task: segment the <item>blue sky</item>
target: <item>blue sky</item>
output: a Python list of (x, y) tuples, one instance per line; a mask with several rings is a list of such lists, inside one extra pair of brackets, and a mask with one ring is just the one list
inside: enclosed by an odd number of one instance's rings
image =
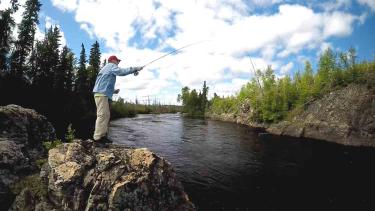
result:
[[(227, 96), (236, 93), (252, 76), (249, 54), (257, 69), (262, 69), (271, 64), (279, 77), (303, 69), (303, 64), (306, 59), (315, 64), (320, 53), (328, 47), (338, 51), (346, 51), (350, 46), (356, 49), (360, 60), (370, 60), (375, 58), (375, 43), (373, 37), (375, 33), (375, 0), (338, 0), (324, 1), (310, 0), (306, 1), (280, 0), (207, 0), (203, 1), (185, 0), (42, 0), (42, 10), (40, 16), (39, 37), (43, 36), (44, 29), (52, 24), (60, 27), (63, 33), (62, 43), (68, 45), (78, 56), (82, 42), (88, 53), (92, 44), (97, 40), (101, 47), (102, 59), (114, 54), (123, 59), (120, 67), (137, 66), (142, 65), (170, 51), (195, 42), (204, 40), (204, 42), (190, 47), (178, 54), (167, 57), (145, 68), (138, 77), (130, 76), (118, 78), (116, 87), (121, 89), (119, 96), (130, 101), (147, 99), (147, 96), (163, 103), (176, 103), (177, 94), (183, 86), (200, 89), (205, 79), (210, 89), (210, 95), (216, 93)], [(3, 8), (7, 1), (1, 1)]]

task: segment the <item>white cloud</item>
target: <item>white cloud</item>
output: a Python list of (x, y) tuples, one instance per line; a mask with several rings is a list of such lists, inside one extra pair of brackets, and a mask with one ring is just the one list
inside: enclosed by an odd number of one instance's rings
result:
[[(139, 0), (135, 1), (127, 0), (86, 0), (72, 1), (52, 0), (53, 4), (60, 9), (73, 12), (75, 19), (90, 36), (104, 40), (105, 47), (109, 48), (111, 52), (103, 52), (118, 55), (125, 59), (121, 66), (135, 66), (142, 65), (166, 53), (163, 48), (175, 49), (200, 40), (210, 40), (190, 47), (178, 54), (169, 56), (147, 67), (137, 78), (127, 77), (119, 79), (117, 85), (126, 91), (129, 96), (134, 96), (138, 93), (161, 93), (164, 89), (169, 89), (171, 80), (181, 85), (199, 88), (205, 79), (224, 93), (235, 92), (235, 81), (246, 79), (251, 75), (251, 64), (246, 54), (257, 55), (253, 60), (258, 68), (264, 68), (270, 63), (273, 68), (286, 72), (293, 67), (293, 63), (282, 66), (282, 59), (292, 54), (297, 54), (305, 49), (313, 49), (318, 50), (323, 46), (327, 46), (327, 38), (347, 36), (352, 33), (354, 24), (358, 22), (363, 22), (366, 16), (357, 16), (337, 9), (350, 5), (350, 0), (336, 0), (329, 11), (317, 12), (306, 6), (294, 4), (284, 4), (278, 0), (254, 0), (250, 1), (234, 0), (181, 1), (169, 0)], [(263, 14), (251, 14), (252, 7), (257, 6), (265, 7), (278, 4), (278, 12)], [(148, 48), (149, 43), (156, 43), (156, 47)], [(172, 94), (177, 95), (178, 89)]]
[(372, 11), (375, 11), (375, 1), (373, 0), (358, 0), (359, 3), (363, 5), (366, 5), (370, 7)]
[(291, 72), (290, 71), (294, 66), (293, 62), (289, 62), (289, 63), (285, 65), (280, 68), (280, 73), (283, 75), (287, 75)]
[(52, 4), (56, 7), (64, 11), (74, 11), (76, 9), (78, 5), (77, 4), (77, 0), (51, 0)]
[(352, 15), (339, 12), (335, 12), (332, 14), (324, 17), (325, 24), (324, 27), (323, 34), (325, 37), (336, 36), (345, 36), (351, 34), (352, 30), (353, 30), (351, 26), (352, 26), (353, 21), (359, 17)]
[(352, 2), (351, 1), (353, 0), (337, 0), (333, 1), (323, 1), (319, 6), (323, 9), (328, 12), (337, 10), (342, 8), (346, 9), (350, 7)]
[(63, 30), (60, 25), (58, 21), (55, 20), (48, 16), (46, 16), (45, 19), (45, 28), (48, 29), (52, 27), (58, 26), (57, 27), (59, 28), (61, 37), (60, 40), (60, 44), (61, 44), (59, 48), (60, 48), (61, 51), (63, 47), (67, 45), (67, 43)]

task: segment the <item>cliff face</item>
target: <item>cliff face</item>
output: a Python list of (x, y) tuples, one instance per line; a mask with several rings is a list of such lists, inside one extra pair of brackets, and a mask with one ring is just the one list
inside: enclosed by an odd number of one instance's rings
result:
[(250, 119), (252, 113), (250, 105), (239, 105), (240, 114), (223, 114), (219, 115), (209, 114), (208, 117), (219, 120), (234, 122), (247, 125), (258, 128), (264, 128), (268, 132), (277, 135), (281, 135), (310, 138), (328, 141), (346, 145), (357, 146), (375, 146), (375, 88), (370, 88), (365, 85), (357, 85), (353, 84), (346, 87), (327, 94), (322, 98), (312, 102), (306, 106), (305, 110), (299, 114), (293, 117), (291, 121), (284, 121), (277, 124), (270, 124), (272, 125), (254, 123)]
[(286, 121), (273, 125), (266, 130), (272, 134), (319, 139), (346, 145), (359, 146), (375, 146), (375, 89), (362, 85), (354, 85), (354, 84), (339, 90), (334, 91), (326, 95), (322, 98), (313, 102), (308, 105), (306, 110), (296, 116), (290, 121)]

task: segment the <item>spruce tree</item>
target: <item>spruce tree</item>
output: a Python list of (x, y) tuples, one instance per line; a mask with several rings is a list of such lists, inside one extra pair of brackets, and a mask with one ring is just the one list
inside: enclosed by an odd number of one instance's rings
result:
[(11, 57), (11, 74), (17, 78), (21, 78), (27, 70), (27, 60), (29, 55), (32, 50), (33, 46), (35, 33), (37, 24), (39, 23), (38, 16), (41, 7), (41, 3), (37, 0), (28, 0), (25, 4), (25, 9), (22, 20), (18, 28), (19, 32), (17, 41), (15, 43), (15, 49)]
[(81, 46), (81, 50), (80, 54), (78, 70), (76, 82), (76, 91), (80, 93), (86, 93), (88, 90), (88, 84), (87, 86), (88, 80), (88, 76), (86, 68), (86, 61), (87, 63), (86, 57), (85, 48), (82, 42)]
[(99, 43), (96, 41), (92, 46), (92, 47), (90, 50), (89, 63), (89, 67), (87, 71), (88, 73), (88, 88), (91, 89), (93, 88), (95, 83), (96, 77), (99, 72), (100, 68), (100, 59), (101, 55), (99, 47)]
[(8, 8), (0, 11), (0, 73), (1, 73), (7, 69), (7, 56), (9, 53), (11, 45), (13, 41), (11, 36), (15, 25), (14, 17), (13, 19), (12, 14), (16, 12), (18, 9), (18, 1), (16, 0), (12, 0), (11, 3), (12, 4), (11, 8)]
[(64, 46), (61, 52), (58, 66), (55, 72), (54, 79), (54, 89), (59, 93), (65, 92), (64, 91), (65, 85), (67, 72), (68, 70), (68, 50), (67, 46)]
[(34, 85), (42, 90), (51, 90), (54, 84), (56, 84), (55, 79), (56, 79), (55, 75), (58, 71), (59, 65), (59, 49), (61, 34), (60, 36), (60, 31), (57, 26), (53, 28), (51, 27), (46, 33), (45, 37), (43, 41), (38, 41), (36, 45), (35, 55), (36, 59), (35, 61), (36, 65), (35, 72), (32, 74), (35, 76), (33, 81)]
[(72, 92), (73, 90), (75, 65), (75, 60), (74, 53), (69, 49), (68, 48), (67, 61), (67, 70), (65, 77), (66, 75), (65, 82), (65, 90), (68, 92)]

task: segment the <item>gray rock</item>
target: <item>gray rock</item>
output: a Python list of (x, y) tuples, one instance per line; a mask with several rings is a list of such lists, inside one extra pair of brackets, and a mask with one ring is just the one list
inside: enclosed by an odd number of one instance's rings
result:
[(42, 142), (56, 139), (55, 131), (52, 125), (47, 121), (45, 117), (30, 109), (26, 109), (16, 105), (9, 105), (7, 106), (0, 107), (0, 210), (5, 209), (11, 204), (14, 197), (10, 189), (10, 187), (26, 176), (39, 170), (38, 169), (35, 161), (39, 159), (47, 157), (47, 153), (42, 146)]
[(135, 149), (127, 148), (123, 146), (113, 145), (106, 147), (95, 147), (92, 141), (84, 141), (76, 140), (72, 143), (67, 143), (60, 146), (49, 151), (48, 162), (48, 167), (44, 173), (44, 180), (48, 181), (48, 197), (55, 209), (72, 210), (195, 210), (194, 206), (190, 201), (181, 184), (177, 179), (174, 171), (169, 163), (148, 150), (144, 148), (140, 149)]
[(279, 135), (285, 135), (297, 137), (303, 137), (324, 140), (341, 144), (355, 146), (375, 146), (375, 89), (362, 85), (351, 84), (347, 87), (334, 91), (326, 95), (322, 98), (310, 103), (304, 111), (294, 117), (292, 121), (286, 121), (272, 125), (267, 130), (267, 132)]

